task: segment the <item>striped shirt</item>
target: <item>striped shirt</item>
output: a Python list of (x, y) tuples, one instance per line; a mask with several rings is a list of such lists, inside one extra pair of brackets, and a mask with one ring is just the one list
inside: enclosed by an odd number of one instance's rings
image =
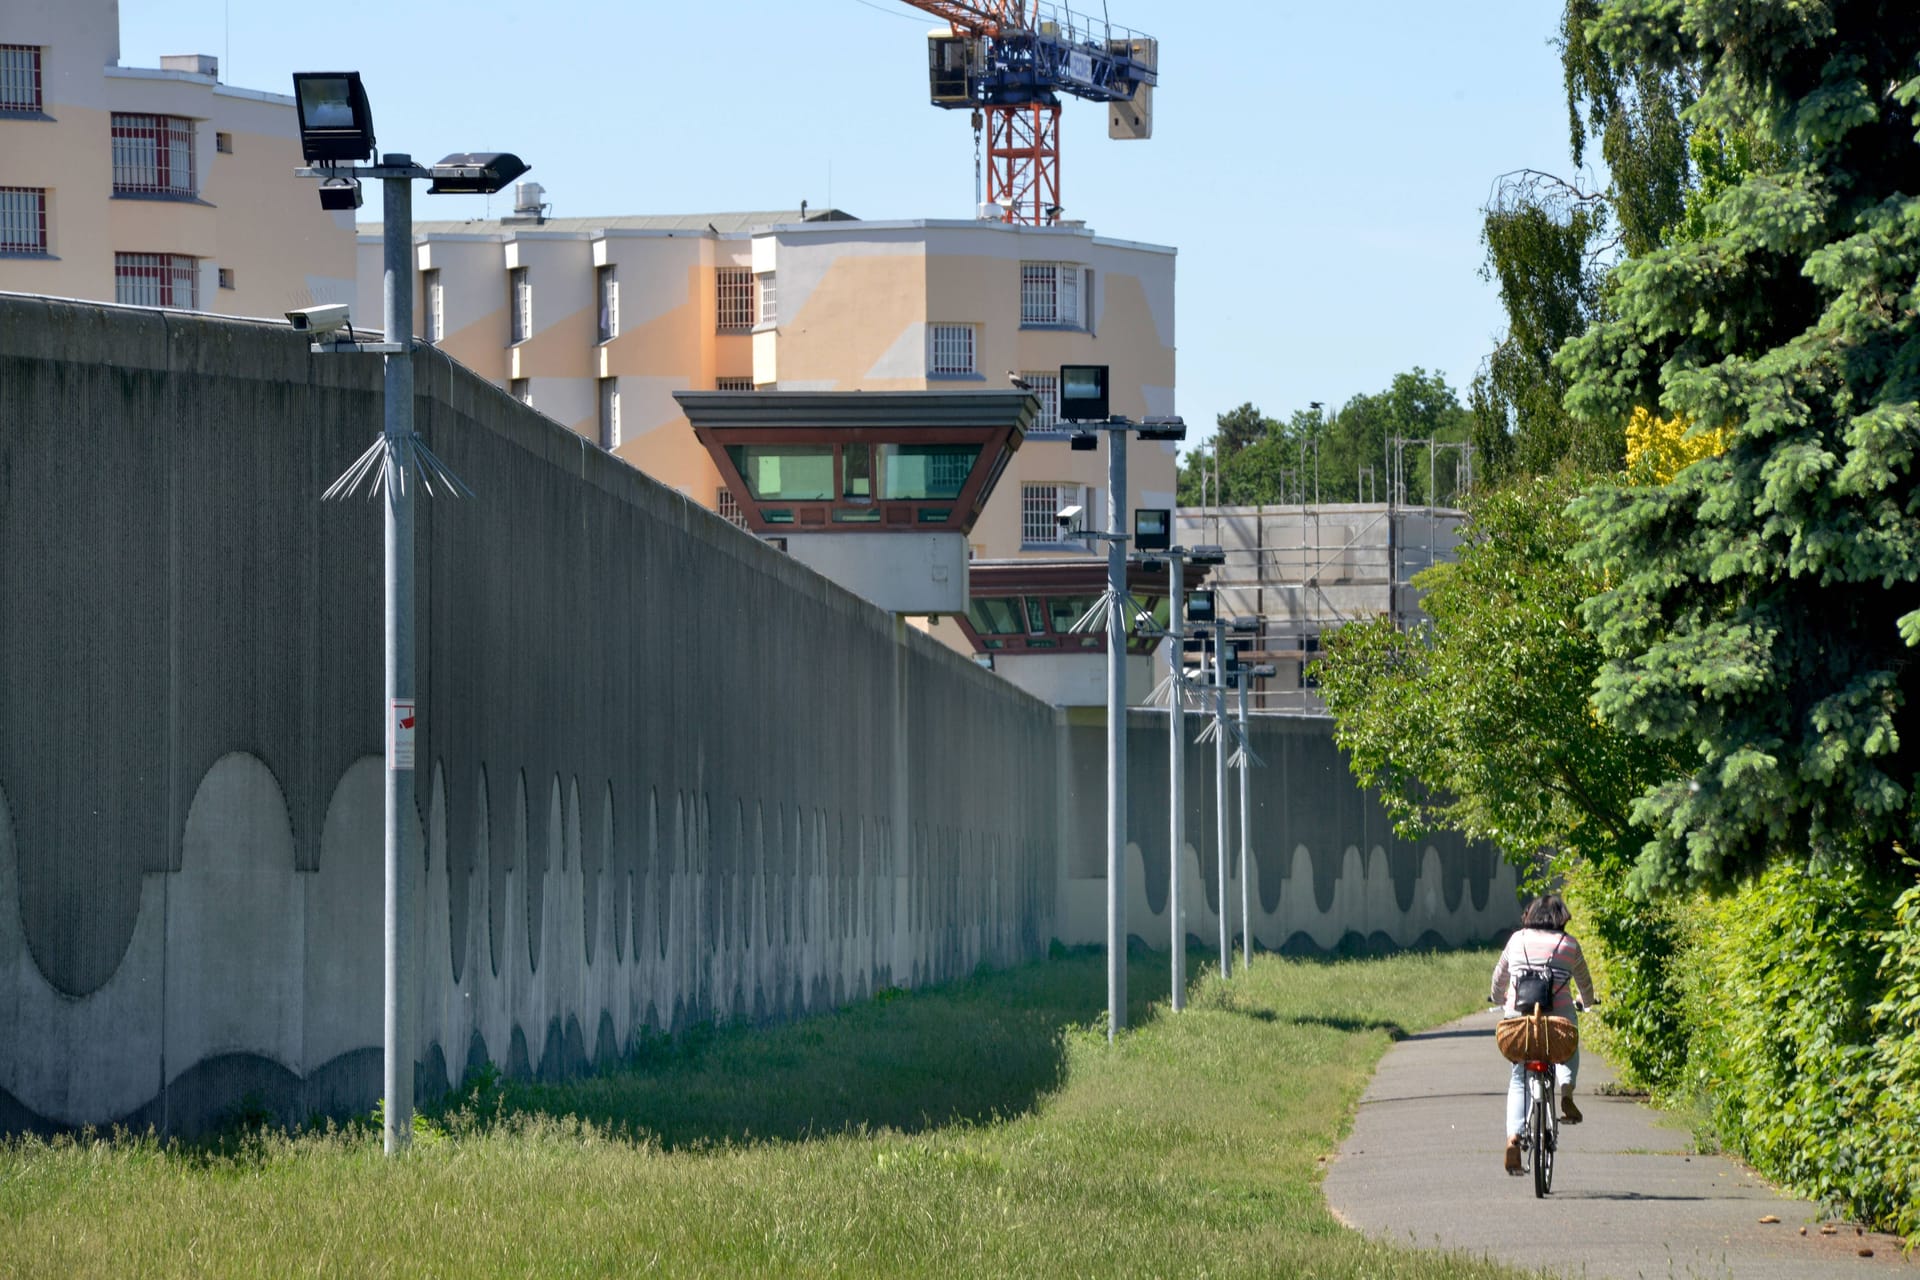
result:
[(1596, 1003), (1588, 968), (1580, 945), (1572, 936), (1560, 931), (1530, 928), (1523, 928), (1512, 934), (1492, 973), (1491, 1000), (1501, 1005), (1508, 1016), (1516, 1013), (1509, 975), (1514, 969), (1545, 966), (1554, 972), (1555, 992), (1550, 1013), (1555, 1016), (1573, 1018), (1574, 990), (1576, 984), (1582, 1001), (1590, 1006)]

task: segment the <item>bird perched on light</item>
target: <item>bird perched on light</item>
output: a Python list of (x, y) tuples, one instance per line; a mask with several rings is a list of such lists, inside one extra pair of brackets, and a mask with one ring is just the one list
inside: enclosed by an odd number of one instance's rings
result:
[(1036, 389), (1017, 372), (1009, 370), (1007, 374), (1010, 385), (1017, 390), (1030, 392)]

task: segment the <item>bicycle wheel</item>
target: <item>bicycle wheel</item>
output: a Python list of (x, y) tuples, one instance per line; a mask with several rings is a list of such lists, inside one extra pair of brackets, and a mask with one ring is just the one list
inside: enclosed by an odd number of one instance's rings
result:
[(1551, 1075), (1544, 1084), (1540, 1076), (1535, 1075), (1532, 1081), (1533, 1099), (1530, 1140), (1532, 1148), (1532, 1168), (1536, 1198), (1543, 1198), (1551, 1191), (1552, 1171), (1555, 1142), (1551, 1095)]

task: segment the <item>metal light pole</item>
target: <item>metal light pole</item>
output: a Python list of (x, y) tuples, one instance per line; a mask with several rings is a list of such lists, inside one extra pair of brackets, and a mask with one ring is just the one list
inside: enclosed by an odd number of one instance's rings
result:
[(1250, 804), (1248, 786), (1249, 751), (1247, 734), (1248, 714), (1248, 676), (1244, 668), (1235, 676), (1238, 695), (1238, 721), (1240, 732), (1240, 748), (1238, 755), (1240, 836), (1239, 867), (1241, 894), (1242, 954), (1243, 973), (1250, 967), (1253, 942), (1251, 930), (1249, 861), (1249, 824)]
[(1213, 744), (1215, 749), (1219, 941), (1221, 972), (1223, 979), (1232, 977), (1231, 934), (1231, 907), (1229, 896), (1228, 814), (1226, 757), (1225, 666), (1227, 648), (1224, 619), (1217, 617), (1212, 629), (1214, 648), (1214, 684), (1215, 706)]
[(1125, 425), (1107, 428), (1109, 494), (1107, 532), (1109, 606), (1107, 621), (1108, 655), (1107, 703), (1108, 893), (1108, 1029), (1110, 1042), (1126, 1025), (1127, 1001), (1127, 900), (1124, 858), (1127, 835), (1125, 782), (1127, 765), (1125, 675), (1126, 641), (1124, 601), (1126, 597), (1127, 433)]
[(354, 341), (345, 305), (334, 304), (287, 313), (297, 329), (314, 332), (313, 353), (380, 353), (384, 361), (382, 434), (326, 491), (322, 500), (344, 499), (361, 490), (384, 497), (384, 578), (383, 1069), (383, 1143), (389, 1156), (410, 1145), (414, 1099), (414, 946), (414, 884), (406, 854), (407, 819), (416, 809), (415, 744), (419, 717), (416, 691), (413, 486), (469, 498), (472, 493), (413, 432), (413, 365), (412, 181), (432, 178), (435, 193), (491, 193), (526, 171), (526, 165), (508, 153), (469, 153), (448, 157), (430, 168), (415, 165), (406, 153), (376, 154), (370, 108), (357, 72), (300, 72), (293, 75), (303, 157), (312, 167), (295, 169), (296, 176), (319, 178), (322, 208), (344, 212), (360, 206), (359, 180), (379, 178), (383, 188), (383, 342)]
[(1182, 890), (1182, 871), (1185, 830), (1184, 799), (1184, 618), (1185, 608), (1183, 554), (1178, 548), (1169, 551), (1169, 703), (1170, 821), (1169, 915), (1171, 962), (1171, 1008), (1177, 1012), (1185, 1008), (1185, 937)]
[[(412, 490), (404, 466), (386, 484), (384, 531), (385, 588), (385, 688), (387, 708), (384, 841), (385, 874), (383, 1044), (384, 1149), (391, 1155), (410, 1143), (414, 1095), (411, 1033), (413, 1022), (413, 881), (403, 855), (403, 818), (415, 808), (414, 735), (417, 724), (414, 636), (414, 526)], [(383, 310), (386, 338), (401, 350), (384, 355), (384, 438), (390, 458), (413, 434), (411, 175), (383, 178)], [(390, 162), (408, 163), (410, 157), (389, 157)]]
[[(1251, 862), (1249, 768), (1265, 766), (1253, 751), (1248, 730), (1248, 682), (1255, 677), (1272, 677), (1277, 671), (1272, 664), (1262, 664), (1249, 668), (1237, 663), (1236, 682), (1239, 694), (1238, 720), (1236, 728), (1237, 746), (1230, 762), (1240, 774), (1240, 854), (1241, 906), (1243, 930), (1243, 971), (1249, 971), (1254, 944), (1250, 906), (1250, 868)], [(1236, 622), (1235, 629), (1257, 627), (1257, 623)]]

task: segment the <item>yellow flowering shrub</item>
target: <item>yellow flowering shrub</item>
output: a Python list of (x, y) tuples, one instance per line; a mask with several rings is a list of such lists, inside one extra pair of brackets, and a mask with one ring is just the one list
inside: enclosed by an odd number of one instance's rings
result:
[(1665, 484), (1693, 463), (1722, 453), (1731, 440), (1725, 428), (1693, 432), (1691, 419), (1679, 414), (1661, 419), (1644, 407), (1637, 407), (1626, 427), (1626, 475), (1629, 483), (1645, 485)]

